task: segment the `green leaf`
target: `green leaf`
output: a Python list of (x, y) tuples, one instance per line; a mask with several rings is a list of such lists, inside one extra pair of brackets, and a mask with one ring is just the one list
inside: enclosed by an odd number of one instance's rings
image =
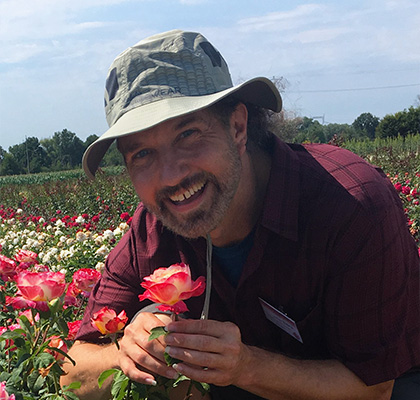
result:
[(180, 375), (173, 383), (172, 386), (175, 387), (181, 382), (183, 381), (190, 380), (190, 378), (189, 378), (184, 375)]
[(39, 392), (41, 390), (44, 385), (46, 378), (41, 375), (39, 375), (34, 384), (33, 389), (35, 392)]
[(98, 378), (98, 384), (99, 388), (101, 388), (105, 380), (112, 375), (120, 371), (117, 369), (109, 369), (104, 371), (103, 371)]
[(192, 381), (194, 385), (200, 392), (203, 396), (210, 391), (210, 385), (207, 383), (202, 382)]
[(130, 379), (121, 372), (123, 371), (119, 371), (115, 374), (113, 383), (111, 389), (111, 393), (113, 397), (113, 399), (118, 400), (122, 400), (124, 397), (126, 393), (126, 389), (130, 380), (128, 380)]
[(168, 333), (163, 325), (152, 329), (149, 337), (148, 341), (150, 341), (159, 337), (163, 335), (167, 335)]
[(64, 398), (67, 400), (80, 400), (78, 396), (74, 393), (70, 391), (66, 391), (62, 394), (64, 394)]
[(16, 329), (12, 331), (10, 330), (5, 331), (0, 337), (0, 340), (13, 340), (16, 338), (21, 337), (25, 334), (25, 330), (21, 329)]
[(45, 368), (55, 362), (55, 360), (53, 356), (49, 353), (45, 352), (42, 352), (35, 357), (34, 362), (34, 366), (36, 369)]
[(25, 339), (22, 337), (16, 337), (18, 338), (14, 339), (14, 345), (17, 347), (21, 348), (25, 347), (26, 343)]
[(168, 366), (173, 366), (171, 365), (176, 364), (182, 362), (182, 361), (172, 357), (168, 354), (165, 351), (164, 356), (165, 360)]
[(73, 382), (68, 385), (63, 386), (63, 389), (64, 391), (78, 389), (81, 387), (81, 383), (80, 381), (77, 381)]
[(69, 331), (67, 323), (64, 318), (60, 318), (57, 320), (57, 324), (64, 337), (66, 337), (68, 335)]
[(22, 315), (19, 316), (20, 321), (21, 321), (20, 325), (24, 328), (27, 333), (32, 336), (32, 329), (33, 329), (31, 324), (29, 320), (26, 316), (22, 314)]
[(139, 400), (145, 398), (147, 395), (148, 390), (149, 386), (147, 385), (132, 381), (131, 384), (131, 392), (133, 399), (134, 400)]

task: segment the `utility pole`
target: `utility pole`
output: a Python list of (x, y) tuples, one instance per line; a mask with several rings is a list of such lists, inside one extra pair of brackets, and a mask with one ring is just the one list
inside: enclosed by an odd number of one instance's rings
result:
[(323, 116), (313, 116), (312, 119), (320, 119), (322, 121), (322, 125), (324, 125), (325, 119), (325, 114), (321, 115)]
[(28, 145), (27, 141), (27, 137), (25, 135), (25, 144), (26, 152), (27, 164), (27, 168), (28, 174), (30, 174), (30, 170), (29, 157)]

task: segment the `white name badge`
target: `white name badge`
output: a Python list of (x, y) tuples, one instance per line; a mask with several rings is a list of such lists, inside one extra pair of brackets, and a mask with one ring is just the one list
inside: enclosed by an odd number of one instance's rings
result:
[(266, 318), (272, 322), (277, 326), (300, 342), (303, 343), (302, 339), (296, 324), (294, 320), (290, 318), (284, 313), (280, 311), (268, 303), (264, 299), (259, 298), (262, 307), (265, 314)]

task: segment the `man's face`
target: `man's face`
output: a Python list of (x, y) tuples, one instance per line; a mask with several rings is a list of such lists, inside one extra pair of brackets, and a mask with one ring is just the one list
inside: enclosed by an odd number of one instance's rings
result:
[(241, 174), (240, 144), (235, 135), (234, 122), (227, 128), (211, 113), (205, 110), (167, 121), (145, 131), (119, 139), (119, 146), (125, 158), (130, 176), (137, 193), (149, 211), (155, 214), (164, 225), (176, 233), (189, 238), (204, 236), (219, 226), (227, 212), (237, 190)]

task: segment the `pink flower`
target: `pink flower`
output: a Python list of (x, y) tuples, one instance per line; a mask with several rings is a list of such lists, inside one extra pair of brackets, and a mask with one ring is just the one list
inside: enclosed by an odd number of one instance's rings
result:
[(21, 249), (15, 256), (15, 260), (20, 263), (37, 263), (37, 257), (38, 257), (37, 253), (27, 250), (23, 250)]
[(15, 297), (6, 296), (6, 305), (10, 305), (11, 306), (16, 310), (21, 309), (27, 309), (32, 308), (36, 309), (40, 311), (48, 311), (49, 309), (48, 304), (44, 301), (35, 301), (29, 300), (25, 298), (21, 295), (20, 291), (18, 290), (15, 296)]
[[(20, 311), (19, 316), (22, 315), (23, 315), (27, 317), (31, 325), (35, 324), (34, 323), (34, 319), (31, 310), (26, 310), (21, 312)], [(35, 321), (39, 321), (40, 317), (41, 316), (37, 313), (35, 316)]]
[[(48, 339), (49, 341), (49, 346), (52, 347), (59, 349), (66, 353), (68, 352), (68, 348), (66, 344), (63, 339), (62, 339), (58, 336), (52, 336)], [(61, 360), (65, 358), (66, 357), (62, 354), (56, 351), (47, 348), (45, 351), (53, 355), (53, 357), (57, 360)]]
[(59, 272), (34, 272), (24, 271), (17, 276), (16, 281), (18, 287), (23, 297), (26, 299), (34, 301), (50, 301), (61, 296), (64, 293), (66, 285), (65, 280), (65, 275)]
[(91, 318), (91, 323), (93, 327), (94, 327), (104, 335), (109, 334), (114, 334), (122, 330), (128, 321), (128, 318), (124, 310), (117, 315), (115, 311), (107, 307), (103, 307), (102, 309), (97, 312), (93, 314), (93, 318)]
[(189, 266), (183, 263), (178, 264), (174, 264), (167, 268), (160, 268), (155, 270), (153, 274), (145, 278), (141, 285), (146, 291), (138, 297), (140, 301), (147, 299), (157, 303), (163, 303), (157, 308), (163, 311), (171, 311), (177, 314), (189, 310), (183, 301), (184, 300), (201, 295), (205, 289), (205, 278), (202, 276), (195, 281), (191, 280), (191, 274)]
[(73, 274), (73, 282), (75, 287), (86, 294), (90, 294), (94, 287), (101, 277), (101, 273), (95, 269), (89, 268), (80, 269)]
[(8, 280), (10, 278), (14, 277), (16, 274), (16, 263), (12, 260), (3, 255), (0, 254), (0, 274), (4, 280)]
[(67, 325), (69, 330), (68, 335), (66, 339), (69, 340), (74, 340), (78, 331), (80, 328), (82, 321), (83, 320), (75, 320), (77, 321), (67, 322)]
[(0, 400), (15, 400), (15, 395), (13, 394), (9, 395), (6, 390), (6, 382), (1, 382), (0, 385)]

